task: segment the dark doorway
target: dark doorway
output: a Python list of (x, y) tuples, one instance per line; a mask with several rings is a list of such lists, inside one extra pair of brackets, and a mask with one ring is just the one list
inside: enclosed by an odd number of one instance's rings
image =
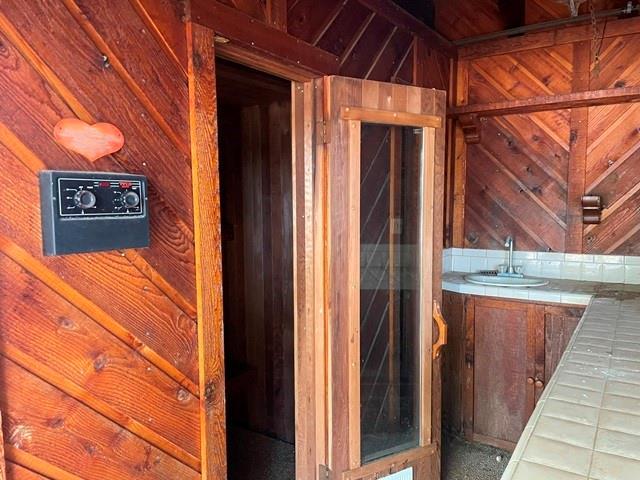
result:
[(282, 480), (295, 478), (294, 441), (295, 437), (294, 404), (293, 236), (291, 158), (291, 82), (219, 59), (216, 66), (219, 135), (222, 226), (225, 351), (229, 479)]

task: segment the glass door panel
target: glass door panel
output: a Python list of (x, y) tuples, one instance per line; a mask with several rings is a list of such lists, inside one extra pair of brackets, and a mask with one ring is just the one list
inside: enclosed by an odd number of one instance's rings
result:
[(391, 454), (417, 447), (420, 443), (421, 343), (421, 265), (423, 185), (423, 132), (422, 128), (366, 123), (361, 124), (360, 157), (360, 408), (361, 456), (363, 464)]

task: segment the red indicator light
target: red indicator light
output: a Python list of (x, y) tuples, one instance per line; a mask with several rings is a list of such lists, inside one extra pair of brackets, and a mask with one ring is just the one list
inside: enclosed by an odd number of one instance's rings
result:
[(110, 184), (108, 181), (102, 181), (100, 182), (99, 183), (99, 187), (102, 188), (109, 188)]
[(127, 182), (121, 181), (120, 184), (120, 188), (125, 189), (131, 188), (132, 184), (131, 182)]

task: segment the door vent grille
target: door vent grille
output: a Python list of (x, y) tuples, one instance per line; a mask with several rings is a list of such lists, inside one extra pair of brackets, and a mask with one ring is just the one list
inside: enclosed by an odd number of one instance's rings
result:
[(401, 471), (400, 471), (388, 476), (380, 478), (379, 480), (413, 480), (413, 469), (414, 468), (410, 467)]

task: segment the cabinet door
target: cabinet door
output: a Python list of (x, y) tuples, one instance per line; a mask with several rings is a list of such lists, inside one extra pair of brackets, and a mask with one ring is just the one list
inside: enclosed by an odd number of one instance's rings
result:
[(535, 406), (536, 396), (535, 380), (544, 376), (544, 359), (544, 307), (539, 305), (480, 298), (476, 298), (473, 303), (473, 329), (474, 343), (473, 366), (473, 440), (487, 443), (504, 448), (512, 448), (519, 438)]
[(442, 310), (448, 326), (448, 346), (443, 350), (442, 375), (442, 421), (443, 427), (455, 434), (460, 434), (463, 429), (463, 376), (465, 367), (464, 328), (465, 295), (444, 291), (443, 296)]
[(545, 306), (545, 385), (550, 380), (584, 312), (584, 308), (579, 307)]

